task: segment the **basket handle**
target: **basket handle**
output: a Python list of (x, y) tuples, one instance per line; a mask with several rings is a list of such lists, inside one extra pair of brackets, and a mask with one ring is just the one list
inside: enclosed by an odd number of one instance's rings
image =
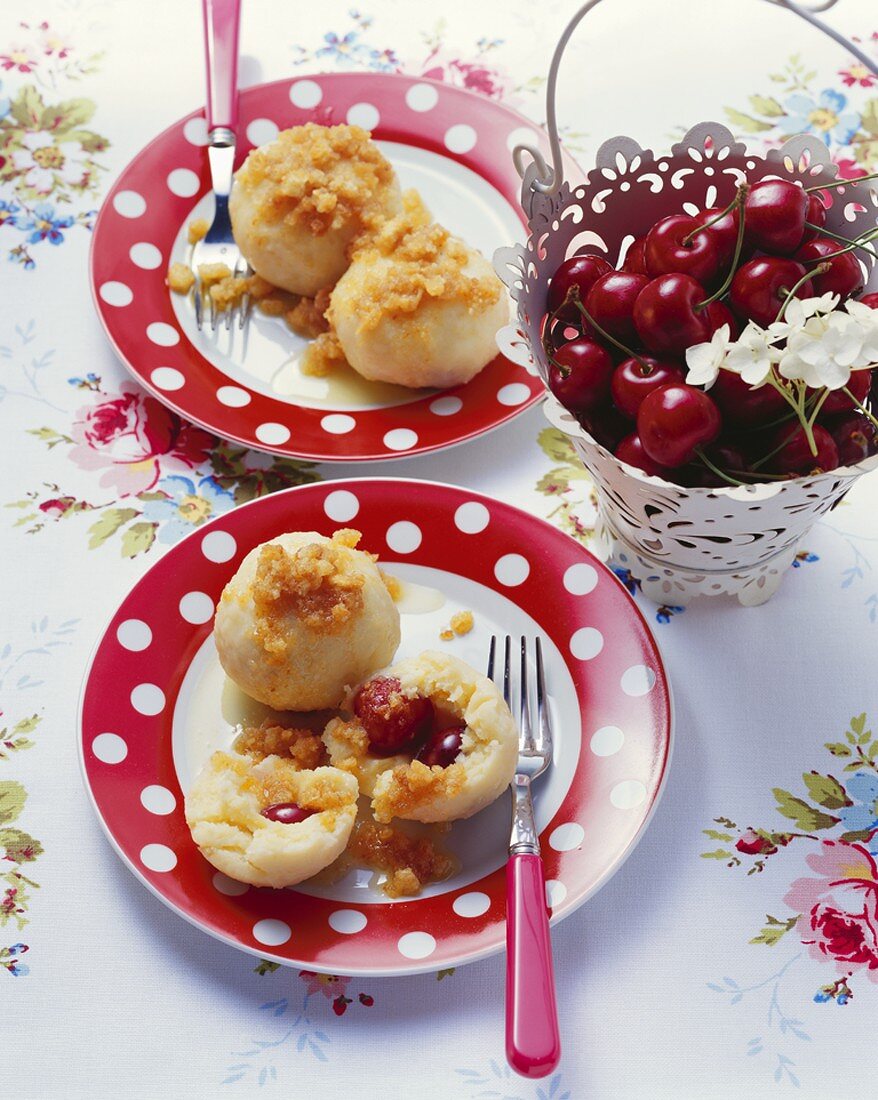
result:
[[(551, 162), (551, 168), (538, 148), (526, 143), (516, 145), (512, 152), (514, 166), (522, 180), (529, 167), (523, 159), (526, 153), (537, 170), (531, 186), (534, 190), (550, 196), (558, 190), (563, 180), (562, 149), (558, 133), (556, 109), (556, 85), (561, 60), (570, 39), (582, 20), (601, 0), (588, 0), (573, 16), (562, 33), (554, 52), (548, 74), (546, 93), (546, 128), (549, 139)], [(816, 17), (814, 13), (828, 11), (838, 0), (818, 0), (806, 8), (792, 0), (764, 0), (777, 6), (785, 8), (809, 23), (836, 41), (878, 76), (878, 64), (839, 32)]]

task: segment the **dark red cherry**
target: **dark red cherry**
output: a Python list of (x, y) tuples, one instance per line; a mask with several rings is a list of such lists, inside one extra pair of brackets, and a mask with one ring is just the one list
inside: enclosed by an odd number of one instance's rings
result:
[(636, 332), (633, 319), (634, 304), (638, 296), (649, 281), (645, 275), (627, 272), (618, 272), (612, 271), (598, 278), (591, 288), (585, 302), (588, 312), (602, 329), (618, 340), (627, 345), (636, 339)]
[[(775, 321), (788, 293), (807, 271), (802, 265), (790, 259), (772, 256), (766, 256), (754, 259), (745, 264), (736, 272), (730, 288), (730, 300), (733, 308), (740, 316), (751, 319), (764, 328)], [(797, 289), (795, 296), (802, 298), (813, 295), (812, 285), (809, 279)]]
[[(739, 220), (739, 212), (738, 208), (733, 208), (708, 227), (720, 247), (722, 267), (724, 275), (728, 273), (728, 268), (734, 255), (737, 243)], [(721, 214), (723, 208), (713, 207), (704, 210), (695, 216), (698, 223), (702, 225)]]
[(445, 768), (451, 765), (455, 760), (461, 749), (465, 726), (457, 726), (437, 730), (433, 732), (415, 758), (429, 767), (439, 766)]
[(700, 229), (701, 222), (696, 218), (681, 213), (663, 218), (652, 227), (646, 237), (644, 253), (648, 274), (653, 277), (678, 272), (687, 274), (704, 285), (712, 284), (720, 272), (723, 262), (723, 249), (720, 239), (714, 235), (710, 229)]
[(862, 304), (867, 306), (872, 309), (878, 309), (878, 292), (872, 292), (861, 297), (859, 300)]
[(693, 460), (698, 448), (706, 446), (719, 436), (722, 425), (720, 413), (714, 401), (703, 391), (684, 384), (669, 384), (648, 395), (641, 404), (637, 418), (637, 431), (646, 452), (656, 463), (671, 468), (681, 466)]
[(303, 821), (318, 811), (306, 809), (293, 802), (271, 804), (260, 811), (262, 816), (270, 820), (285, 824), (293, 824)]
[(794, 252), (802, 242), (809, 205), (808, 195), (802, 187), (795, 183), (779, 179), (765, 179), (752, 184), (745, 202), (745, 231), (748, 242), (755, 248), (776, 255), (788, 255)]
[(614, 451), (621, 439), (631, 432), (631, 422), (625, 417), (612, 404), (608, 403), (577, 418), (583, 427), (594, 439), (608, 450)]
[(646, 275), (647, 271), (644, 249), (645, 248), (646, 236), (635, 238), (630, 246), (626, 254), (625, 259), (621, 266), (620, 270), (627, 272)]
[[(820, 416), (851, 412), (857, 407), (854, 401), (841, 389), (831, 390), (822, 405)], [(852, 372), (846, 387), (861, 404), (865, 403), (871, 389), (873, 373), (870, 369), (861, 369)]]
[(613, 372), (613, 360), (604, 347), (591, 340), (580, 338), (562, 346), (555, 354), (549, 373), (549, 384), (552, 392), (564, 406), (575, 413), (583, 413), (592, 410), (605, 401), (609, 393), (611, 379)]
[(617, 446), (615, 452), (616, 458), (621, 461), (640, 469), (649, 475), (662, 477), (673, 481), (672, 471), (656, 462), (646, 453), (639, 435), (635, 432), (623, 438)]
[[(562, 263), (555, 273), (549, 287), (547, 303), (549, 312), (553, 312), (561, 306), (573, 286), (577, 288), (580, 301), (584, 302), (591, 287), (598, 278), (612, 270), (611, 265), (603, 257), (593, 254), (579, 254), (571, 257)], [(582, 316), (575, 304), (571, 303), (560, 315), (565, 319), (579, 320)]]
[(396, 678), (376, 677), (365, 684), (358, 692), (353, 701), (353, 711), (367, 733), (370, 751), (378, 755), (390, 755), (405, 750), (423, 730), (432, 718), (432, 705), (429, 699), (421, 696), (408, 697), (402, 693), (400, 680)]
[(799, 424), (792, 428), (785, 424), (776, 434), (773, 441), (774, 447), (780, 448), (770, 461), (772, 471), (780, 473), (801, 476), (816, 472), (823, 472), (835, 469), (839, 464), (839, 454), (835, 443), (829, 432), (818, 424), (814, 426), (813, 433), (817, 451), (816, 455), (812, 453), (803, 427)]
[(658, 355), (682, 355), (688, 347), (708, 340), (708, 324), (703, 310), (699, 312), (696, 307), (708, 297), (703, 286), (687, 274), (666, 274), (651, 280), (640, 292), (634, 306), (634, 322), (640, 338), (650, 351)]
[(724, 325), (729, 325), (730, 340), (736, 340), (741, 331), (737, 320), (729, 308), (721, 301), (717, 300), (709, 304), (703, 311), (707, 326), (707, 338), (712, 337), (715, 332)]
[(749, 428), (768, 424), (793, 411), (781, 393), (768, 383), (757, 388), (752, 388), (737, 374), (728, 370), (721, 370), (710, 392), (720, 409), (725, 423)]
[(795, 254), (795, 259), (804, 264), (806, 270), (813, 270), (817, 263), (824, 260), (831, 265), (828, 271), (813, 274), (811, 281), (814, 294), (819, 295), (827, 293), (838, 294), (843, 299), (858, 293), (864, 287), (864, 275), (863, 270), (853, 251), (839, 252), (843, 245), (828, 238), (817, 236), (800, 247)]
[(634, 419), (641, 403), (647, 394), (663, 385), (673, 382), (683, 382), (685, 378), (683, 369), (675, 363), (664, 361), (648, 356), (625, 359), (615, 367), (611, 382), (611, 392), (615, 406), (624, 414)]
[(819, 229), (826, 225), (826, 208), (817, 192), (813, 192), (808, 195), (808, 204), (806, 220), (811, 225), (818, 227), (816, 229), (806, 225), (802, 240), (803, 244), (815, 238), (819, 233)]
[(827, 427), (836, 445), (841, 465), (853, 465), (878, 452), (878, 430), (866, 417), (859, 413), (849, 413), (848, 415), (828, 421)]

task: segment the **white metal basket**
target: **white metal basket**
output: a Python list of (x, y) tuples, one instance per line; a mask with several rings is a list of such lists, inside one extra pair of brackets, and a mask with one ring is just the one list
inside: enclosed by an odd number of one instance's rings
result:
[[(803, 134), (764, 155), (751, 154), (721, 123), (696, 124), (668, 154), (657, 156), (628, 137), (616, 137), (599, 147), (594, 168), (581, 182), (565, 182), (554, 112), (555, 77), (565, 45), (580, 20), (600, 0), (592, 0), (575, 15), (561, 37), (550, 70), (547, 119), (554, 168), (549, 168), (538, 150), (520, 145), (513, 154), (523, 180), (522, 204), (529, 221), (527, 244), (498, 250), (493, 261), (517, 306), (517, 320), (497, 336), (504, 354), (547, 381), (549, 366), (541, 338), (549, 281), (563, 260), (584, 246), (614, 262), (621, 249), (661, 217), (687, 208), (691, 212), (730, 202), (739, 183), (771, 176), (812, 184), (833, 183), (839, 178), (823, 141)], [(568, 435), (594, 481), (598, 497), (598, 540), (614, 565), (629, 570), (647, 596), (661, 603), (684, 604), (697, 595), (736, 595), (742, 604), (760, 604), (772, 595), (795, 556), (799, 542), (819, 517), (830, 509), (862, 474), (878, 466), (878, 456), (821, 475), (729, 488), (681, 488), (617, 460), (549, 392), (545, 408), (548, 421)], [(878, 194), (867, 182), (832, 188), (826, 228), (850, 237), (878, 223)], [(841, 36), (788, 0), (768, 0), (781, 3), (842, 42)], [(869, 257), (868, 289), (878, 289), (878, 265)], [(852, 45), (844, 43), (875, 72), (875, 64)]]

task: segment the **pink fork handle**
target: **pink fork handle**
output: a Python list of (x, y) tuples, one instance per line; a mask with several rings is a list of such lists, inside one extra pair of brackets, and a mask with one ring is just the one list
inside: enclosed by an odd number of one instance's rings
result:
[(506, 991), (506, 1051), (509, 1064), (521, 1075), (532, 1078), (545, 1077), (557, 1067), (560, 1057), (560, 1043), (543, 865), (539, 855), (515, 854), (507, 862), (507, 968)]
[(225, 127), (234, 130), (237, 123), (237, 109), (238, 93), (237, 86), (238, 44), (241, 0), (202, 0), (205, 42), (207, 81), (207, 119), (208, 131), (218, 127)]

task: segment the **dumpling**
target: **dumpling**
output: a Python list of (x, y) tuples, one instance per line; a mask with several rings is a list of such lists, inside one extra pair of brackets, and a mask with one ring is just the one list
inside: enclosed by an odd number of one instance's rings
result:
[(333, 708), (341, 702), (346, 688), (392, 660), (400, 641), (400, 616), (372, 555), (356, 549), (360, 534), (344, 528), (328, 538), (315, 532), (295, 532), (282, 535), (251, 550), (223, 591), (216, 611), (214, 637), (219, 658), (225, 672), (247, 695), (277, 710), (307, 711)]
[(331, 287), (347, 269), (351, 244), (365, 232), (370, 232), (401, 211), (400, 188), (392, 167), (363, 128), (344, 125), (328, 127), (310, 123), (282, 131), (275, 140), (252, 151), (235, 175), (229, 206), (235, 240), (255, 272), (276, 286), (295, 294), (313, 297), (321, 289)]
[(495, 800), (511, 783), (518, 757), (518, 735), (512, 715), (494, 683), (457, 657), (429, 650), (376, 673), (349, 695), (347, 706), (353, 717), (332, 719), (322, 734), (333, 765), (356, 776), (361, 792), (372, 797), (372, 811), (378, 822), (387, 822), (395, 817), (425, 822), (450, 821), (471, 816)]

